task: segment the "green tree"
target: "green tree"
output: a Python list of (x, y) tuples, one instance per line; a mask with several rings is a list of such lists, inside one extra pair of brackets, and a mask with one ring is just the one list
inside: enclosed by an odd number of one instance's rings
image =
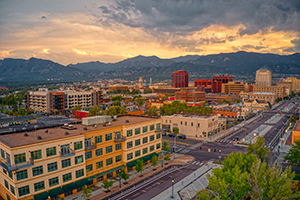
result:
[(73, 115), (75, 111), (76, 110), (81, 110), (81, 108), (82, 110), (81, 105), (76, 105), (72, 110)]
[(121, 178), (125, 180), (125, 183), (127, 183), (126, 179), (127, 181), (129, 178), (129, 176), (123, 168), (121, 173), (121, 175), (120, 173)]
[(166, 151), (170, 151), (170, 147), (168, 146), (168, 142), (166, 141), (165, 140), (162, 144), (162, 150)]
[(293, 147), (289, 150), (288, 154), (284, 157), (284, 159), (289, 161), (290, 164), (297, 164), (300, 169), (300, 141), (298, 140), (296, 140), (295, 143), (296, 144), (291, 146)]
[(148, 109), (149, 110), (144, 113), (148, 116), (158, 116), (158, 112), (159, 110), (154, 106), (152, 106), (152, 107)]
[(169, 153), (165, 155), (164, 160), (169, 161), (170, 159), (170, 155), (172, 154)]
[(260, 136), (258, 136), (255, 143), (250, 142), (248, 147), (247, 149), (247, 153), (250, 154), (252, 153), (257, 155), (259, 159), (263, 162), (267, 162), (269, 158), (270, 152), (269, 148), (265, 147), (265, 141), (264, 137)]
[(139, 159), (136, 161), (135, 168), (138, 173), (141, 173), (140, 177), (141, 175), (142, 177), (142, 171), (143, 173), (144, 167), (143, 160)]
[(120, 101), (121, 103), (122, 99), (122, 96), (113, 96), (111, 99), (111, 101)]
[(151, 162), (153, 163), (151, 163), (153, 167), (157, 166), (158, 162), (158, 158), (155, 154), (151, 159)]
[(108, 189), (113, 185), (114, 181), (113, 180), (107, 181), (109, 180), (105, 180), (104, 182), (103, 180), (103, 186), (106, 190), (107, 188), (107, 191), (111, 191)]
[(83, 187), (83, 192), (82, 196), (85, 200), (89, 199), (90, 196), (91, 198), (92, 193), (91, 195), (92, 191), (92, 188), (91, 187), (87, 187), (85, 184)]
[(296, 114), (294, 112), (290, 118), (290, 122), (293, 123), (295, 123), (298, 119), (299, 121), (299, 116)]
[(112, 105), (115, 106), (121, 106), (121, 102), (118, 100), (114, 100), (116, 101), (113, 101)]
[(236, 103), (240, 103), (241, 102), (239, 98), (236, 100)]
[(89, 109), (88, 117), (89, 115), (89, 117), (94, 116), (100, 115), (101, 114), (101, 110), (98, 106), (94, 106), (94, 107)]

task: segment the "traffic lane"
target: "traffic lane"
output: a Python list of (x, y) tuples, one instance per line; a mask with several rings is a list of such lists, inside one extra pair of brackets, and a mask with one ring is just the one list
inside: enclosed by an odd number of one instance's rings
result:
[[(181, 139), (177, 137), (176, 138), (176, 145), (178, 141), (184, 143), (186, 143), (186, 145), (193, 145), (203, 141), (199, 140), (196, 140), (187, 138), (185, 139)], [(169, 143), (174, 143), (174, 137), (164, 136), (161, 138)]]

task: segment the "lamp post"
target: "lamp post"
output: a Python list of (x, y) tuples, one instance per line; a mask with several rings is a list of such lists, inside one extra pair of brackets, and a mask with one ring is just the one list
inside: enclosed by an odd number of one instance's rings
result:
[(119, 186), (121, 189), (121, 168), (119, 171)]
[(162, 155), (162, 162), (161, 165), (163, 169), (163, 153)]
[(173, 192), (174, 190), (174, 179), (172, 179), (172, 194), (171, 198), (174, 198)]
[(221, 156), (221, 148), (219, 151), (219, 162), (220, 164)]

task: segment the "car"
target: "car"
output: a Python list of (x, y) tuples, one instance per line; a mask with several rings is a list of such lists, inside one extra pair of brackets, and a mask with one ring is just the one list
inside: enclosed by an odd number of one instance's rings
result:
[(186, 139), (186, 136), (184, 135), (178, 135), (178, 138), (182, 139)]
[(166, 132), (162, 132), (162, 136), (166, 136)]
[(171, 137), (176, 137), (176, 134), (172, 133), (169, 133), (168, 136)]
[(232, 140), (237, 141), (240, 139), (237, 137), (236, 137)]

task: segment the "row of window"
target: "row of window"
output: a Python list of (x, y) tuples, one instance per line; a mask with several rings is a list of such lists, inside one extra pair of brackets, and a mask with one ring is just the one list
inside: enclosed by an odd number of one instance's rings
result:
[[(103, 155), (103, 148), (98, 148), (100, 149), (96, 149), (95, 152), (95, 157), (97, 157)], [(113, 152), (113, 145), (112, 145), (105, 147), (105, 153), (107, 154)], [(85, 159), (87, 160), (92, 158), (93, 156), (93, 151), (88, 151), (90, 152), (86, 152), (85, 155)], [(122, 148), (122, 144), (120, 143), (116, 144), (115, 145), (115, 151), (121, 150)], [(75, 163), (76, 165), (76, 160)]]
[[(140, 155), (141, 157), (141, 150), (138, 150), (134, 152), (135, 158), (139, 157)], [(128, 153), (127, 156), (127, 160), (129, 160), (133, 159), (133, 151), (132, 153)], [(142, 153), (143, 155), (148, 153), (148, 147), (142, 149)], [(151, 152), (155, 150), (155, 145), (153, 145), (149, 147), (149, 152)], [(157, 143), (159, 144), (156, 144), (156, 150), (160, 149), (161, 147), (161, 143)]]
[[(141, 128), (135, 128), (134, 131), (135, 135), (139, 135), (141, 132)], [(132, 130), (127, 130), (127, 137), (129, 137), (133, 136), (133, 130), (131, 129)], [(144, 133), (148, 132), (148, 126), (144, 126), (143, 128), (142, 126), (142, 133)], [(153, 131), (155, 130), (155, 126), (154, 124), (149, 126), (149, 131)], [(158, 124), (156, 124), (156, 128), (157, 130), (160, 129), (160, 123)]]
[[(133, 143), (134, 141), (135, 146), (139, 146), (141, 143), (141, 139), (136, 139), (138, 140), (127, 142), (127, 149), (129, 149), (133, 147)], [(142, 139), (142, 144), (148, 143), (148, 136), (143, 138)], [(150, 137), (149, 135), (149, 141), (151, 142), (155, 140), (155, 135), (151, 135)], [(161, 138), (161, 134), (159, 133), (156, 134), (156, 139), (160, 139)]]
[[(104, 168), (102, 167), (104, 166), (103, 161), (100, 161), (96, 162), (95, 170), (96, 169)], [(106, 163), (105, 161), (106, 166), (112, 165), (113, 163), (113, 158), (110, 158), (106, 159)], [(86, 172), (87, 172), (93, 171), (93, 164), (89, 164), (91, 165), (87, 165), (86, 168)], [(118, 162), (122, 161), (122, 155), (119, 155), (115, 157), (115, 163), (119, 163)]]

